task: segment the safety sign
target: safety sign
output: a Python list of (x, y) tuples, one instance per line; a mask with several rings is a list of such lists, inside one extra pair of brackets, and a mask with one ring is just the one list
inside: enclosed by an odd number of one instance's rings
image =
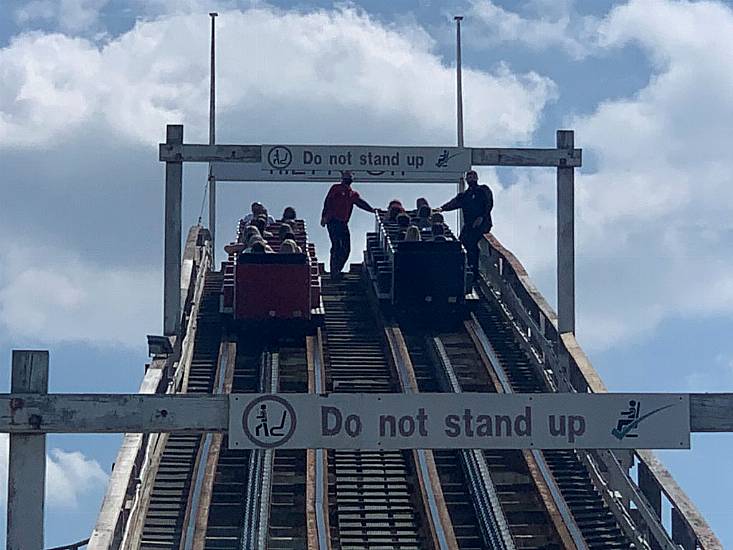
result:
[(689, 396), (685, 394), (448, 394), (349, 394), (335, 393), (326, 395), (306, 394), (234, 394), (230, 396), (229, 441), (232, 448), (408, 449), (416, 448), (615, 449), (629, 448), (668, 449), (684, 449), (690, 446)]
[(374, 171), (388, 170), (392, 171), (454, 173), (469, 170), (471, 163), (471, 149), (455, 147), (412, 147), (320, 145), (261, 145), (261, 167), (262, 171), (277, 170), (351, 170)]

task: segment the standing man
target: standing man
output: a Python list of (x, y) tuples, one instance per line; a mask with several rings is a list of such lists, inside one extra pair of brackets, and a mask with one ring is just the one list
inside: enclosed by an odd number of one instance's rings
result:
[(351, 171), (343, 171), (340, 183), (332, 185), (325, 199), (321, 219), (321, 226), (326, 226), (331, 240), (330, 261), (331, 280), (339, 280), (343, 277), (341, 271), (348, 260), (350, 253), (350, 235), (348, 224), (354, 205), (372, 214), (375, 210), (364, 200), (360, 197), (359, 193), (351, 188), (353, 177)]
[(491, 213), (493, 206), (493, 194), (488, 186), (478, 184), (478, 174), (473, 170), (468, 170), (465, 176), (468, 188), (438, 209), (438, 211), (451, 211), (459, 208), (462, 210), (464, 223), (460, 233), (460, 239), (466, 249), (468, 262), (473, 269), (475, 279), (478, 275), (479, 251), (478, 244), (484, 234), (490, 231), (492, 227)]

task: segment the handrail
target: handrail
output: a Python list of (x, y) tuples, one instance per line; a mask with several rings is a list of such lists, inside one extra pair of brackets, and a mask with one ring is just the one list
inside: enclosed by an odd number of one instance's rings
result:
[[(521, 262), (492, 235), (488, 233), (481, 242), (480, 270), (491, 290), (501, 296), (501, 300), (511, 313), (514, 323), (521, 331), (527, 342), (535, 351), (545, 375), (551, 377), (557, 386), (578, 392), (605, 393), (607, 389), (572, 333), (558, 334), (556, 314), (532, 282)], [(671, 505), (673, 519), (672, 540), (686, 548), (696, 544), (704, 550), (722, 548), (721, 544), (699, 511), (651, 451), (636, 450), (633, 454), (649, 475), (637, 484), (624, 472), (630, 483), (648, 499), (655, 501), (663, 493)], [(608, 485), (612, 490), (628, 494), (628, 486), (621, 488), (615, 485)], [(562, 365), (561, 356), (567, 359), (567, 373)], [(607, 464), (597, 452), (593, 458)]]
[[(120, 549), (129, 528), (129, 521), (138, 509), (137, 505), (146, 475), (150, 470), (151, 455), (155, 453), (160, 436), (155, 434), (150, 435), (130, 433), (124, 435), (122, 444), (118, 452), (99, 514), (87, 546), (88, 550), (115, 550)], [(186, 326), (185, 322), (197, 299), (200, 301), (199, 287), (203, 289), (203, 275), (211, 263), (210, 239), (208, 230), (197, 225), (189, 230), (183, 260), (181, 284), (182, 303), (184, 304), (180, 327)], [(183, 342), (179, 335), (174, 338), (174, 354), (166, 358), (155, 358), (147, 369), (139, 390), (141, 394), (166, 393), (167, 373), (180, 360)]]

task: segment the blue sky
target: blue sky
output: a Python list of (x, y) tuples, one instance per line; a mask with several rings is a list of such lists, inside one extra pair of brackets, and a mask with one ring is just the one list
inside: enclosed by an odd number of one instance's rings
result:
[[(447, 144), (455, 142), (452, 14), (464, 14), (466, 144), (494, 146), (553, 146), (556, 128), (576, 129), (576, 145), (584, 148), (584, 166), (576, 181), (578, 338), (612, 391), (730, 391), (733, 383), (733, 287), (732, 159), (729, 154), (732, 88), (733, 8), (730, 2), (529, 0), (523, 3), (482, 0), (459, 1), (285, 2), (122, 0), (3, 0), (0, 19), (0, 164), (3, 168), (0, 230), (14, 238), (0, 252), (0, 391), (8, 391), (10, 349), (37, 346), (51, 351), (51, 391), (136, 391), (145, 363), (145, 334), (161, 332), (162, 172), (155, 151), (168, 123), (185, 123), (186, 142), (203, 142), (207, 139), (208, 11), (219, 10), (218, 141), (266, 144), (270, 142)], [(540, 170), (482, 170), (496, 197), (495, 234), (519, 256), (542, 291), (554, 303), (554, 174)], [(91, 529), (119, 439), (113, 436), (51, 437), (46, 543), (50, 546), (86, 537)], [(733, 490), (733, 478), (722, 476), (733, 448), (730, 435), (693, 436), (693, 450), (662, 453), (663, 459), (727, 546), (733, 546), (733, 506), (725, 496)], [(235, 221), (256, 197), (277, 211), (292, 202), (308, 220), (322, 257), (328, 241), (316, 223), (324, 186), (220, 185), (219, 243), (232, 234)], [(383, 204), (396, 195), (409, 202), (424, 194), (435, 204), (449, 198), (452, 189), (362, 185), (357, 188), (372, 204)], [(203, 194), (204, 168), (185, 168), (184, 224), (196, 223)], [(352, 261), (358, 261), (370, 218), (356, 213)], [(6, 457), (0, 452), (0, 474), (6, 470)]]

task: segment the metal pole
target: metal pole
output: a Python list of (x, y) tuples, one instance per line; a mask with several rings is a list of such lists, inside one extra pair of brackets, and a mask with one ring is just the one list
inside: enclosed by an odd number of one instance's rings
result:
[[(165, 194), (164, 249), (164, 335), (176, 335), (179, 328), (181, 309), (180, 287), (181, 267), (182, 195), (182, 171), (183, 163), (179, 161), (166, 161)], [(183, 144), (183, 125), (167, 125), (167, 144)]]
[[(558, 334), (569, 332), (575, 333), (575, 303), (574, 240), (574, 168), (559, 166), (557, 170), (557, 279), (558, 313)], [(574, 131), (558, 130), (556, 138), (557, 149), (574, 149)]]
[[(215, 12), (209, 13), (211, 20), (211, 40), (210, 63), (210, 94), (209, 117), (209, 145), (215, 145), (215, 19), (219, 14)], [(213, 175), (212, 167), (212, 163), (209, 163), (208, 184), (209, 182), (209, 227), (211, 238), (212, 249), (215, 256), (216, 208), (216, 181)]]
[(455, 16), (454, 19), (456, 22), (456, 61), (457, 72), (456, 76), (457, 90), (457, 143), (459, 147), (464, 147), (463, 115), (462, 79), (462, 65), (461, 42), (461, 21), (463, 20), (463, 16)]
[[(7, 550), (44, 550), (44, 511), (46, 456), (46, 434), (11, 434), (9, 444), (8, 486), (7, 501)], [(48, 351), (25, 351), (13, 350), (12, 357), (11, 393), (33, 393), (46, 394), (48, 390), (48, 368), (49, 360)]]
[[(453, 16), (456, 23), (456, 66), (457, 106), (457, 144), (460, 148), (464, 146), (463, 111), (462, 80), (462, 65), (461, 42), (461, 22), (464, 16)], [(460, 193), (465, 191), (465, 181), (460, 179), (456, 190)], [(459, 230), (463, 225), (463, 216), (462, 209), (458, 211)]]

